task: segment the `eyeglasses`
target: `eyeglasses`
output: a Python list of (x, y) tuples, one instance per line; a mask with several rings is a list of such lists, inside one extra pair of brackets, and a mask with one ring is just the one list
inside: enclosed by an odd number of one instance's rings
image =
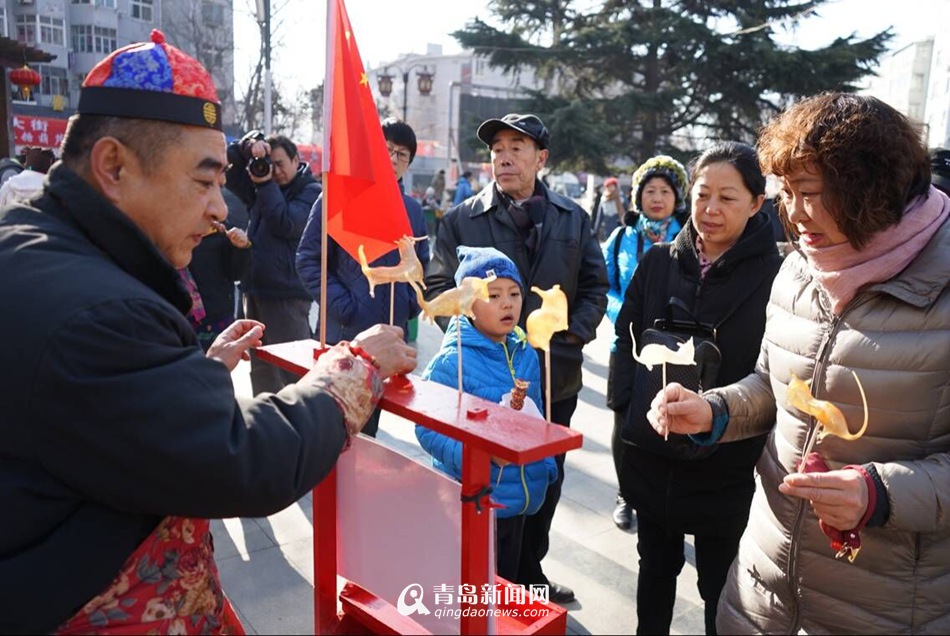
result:
[(395, 156), (397, 159), (399, 161), (407, 163), (410, 161), (411, 153), (407, 150), (397, 148), (391, 145), (387, 144), (388, 152), (391, 157)]

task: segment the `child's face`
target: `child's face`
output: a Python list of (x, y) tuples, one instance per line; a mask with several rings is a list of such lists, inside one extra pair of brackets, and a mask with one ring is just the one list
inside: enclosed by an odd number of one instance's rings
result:
[(508, 278), (498, 278), (492, 282), (488, 284), (489, 296), (488, 302), (479, 301), (475, 302), (472, 308), (475, 317), (474, 325), (480, 332), (495, 342), (504, 342), (508, 334), (517, 326), (521, 311), (523, 299), (520, 286), (513, 280)]

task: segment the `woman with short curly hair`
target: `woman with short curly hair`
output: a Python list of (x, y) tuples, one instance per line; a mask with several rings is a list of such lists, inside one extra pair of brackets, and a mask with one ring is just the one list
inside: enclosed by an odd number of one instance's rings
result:
[[(764, 433), (770, 434), (757, 466), (758, 484), (749, 521), (719, 603), (717, 628), (724, 633), (950, 633), (950, 385), (950, 199), (931, 185), (928, 157), (915, 124), (875, 97), (831, 93), (802, 100), (766, 125), (759, 140), (760, 163), (782, 181), (781, 211), (797, 242), (797, 251), (786, 258), (772, 289), (763, 344), (755, 372), (736, 383), (698, 395), (672, 384), (654, 398), (649, 418), (657, 430), (688, 434), (700, 444), (730, 443)], [(854, 432), (866, 416), (864, 434), (851, 439), (826, 434), (814, 417), (838, 409)], [(806, 381), (814, 401), (791, 405), (785, 396), (795, 377)]]

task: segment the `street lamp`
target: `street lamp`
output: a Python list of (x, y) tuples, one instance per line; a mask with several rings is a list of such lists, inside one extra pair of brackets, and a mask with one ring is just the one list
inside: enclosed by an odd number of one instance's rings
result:
[(264, 129), (265, 135), (270, 135), (272, 130), (272, 87), (271, 64), (271, 0), (256, 0), (256, 15), (257, 21), (262, 31), (264, 54)]
[[(410, 71), (416, 68), (422, 68), (422, 71), (417, 72), (417, 85), (420, 95), (427, 96), (431, 93), (434, 81), (434, 72), (429, 72), (427, 66), (423, 64), (412, 64), (404, 72), (400, 67), (396, 66), (396, 70), (400, 72), (402, 76), (404, 91), (402, 113), (404, 123), (407, 119), (408, 103), (408, 84)], [(389, 65), (384, 70), (377, 75), (377, 84), (379, 91), (382, 96), (387, 98), (391, 95), (393, 88), (393, 75), (389, 74)]]

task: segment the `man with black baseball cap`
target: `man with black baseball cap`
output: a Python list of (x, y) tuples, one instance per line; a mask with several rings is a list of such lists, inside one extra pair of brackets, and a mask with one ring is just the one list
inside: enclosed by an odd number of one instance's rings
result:
[(549, 142), (549, 132), (545, 125), (536, 115), (511, 113), (506, 115), (499, 119), (488, 119), (480, 125), (476, 133), (477, 137), (490, 148), (497, 132), (506, 128), (519, 132), (533, 139), (542, 150), (547, 150)]
[(328, 351), (298, 383), (254, 400), (236, 401), (230, 373), (249, 347), (259, 345), (264, 324), (239, 320), (218, 337), (205, 355), (187, 318), (192, 302), (179, 274), (208, 229), (226, 218), (221, 190), (227, 161), (216, 92), (206, 69), (152, 31), (151, 41), (120, 48), (94, 67), (84, 81), (76, 115), (69, 120), (60, 161), (52, 166), (40, 197), (0, 211), (0, 292), (11, 311), (0, 312), (0, 330), (8, 336), (0, 347), (0, 438), (0, 508), (9, 516), (0, 527), (0, 633), (244, 633), (223, 593), (213, 557), (209, 518), (267, 516), (303, 497), (331, 470), (348, 438), (360, 430), (381, 394), (383, 377), (415, 368), (415, 351), (403, 343), (399, 329), (380, 326)]
[[(490, 149), (494, 181), (487, 188), (446, 212), (442, 220), (425, 280), (429, 299), (455, 286), (454, 276), (458, 267), (457, 246), (496, 247), (515, 263), (527, 290), (534, 286), (547, 290), (559, 284), (569, 300), (568, 330), (555, 334), (551, 342), (551, 421), (569, 427), (581, 385), (582, 347), (593, 339), (605, 312), (608, 286), (604, 258), (590, 228), (590, 216), (572, 200), (554, 193), (537, 177), (549, 158), (550, 133), (538, 115), (512, 113), (482, 122), (475, 135)], [(539, 563), (548, 551), (550, 528), (564, 477), (564, 455), (556, 457), (559, 470), (558, 480), (549, 486), (543, 508), (526, 519), (517, 584), (550, 584), (549, 599), (562, 604), (575, 600), (571, 588), (548, 581)], [(529, 293), (524, 300), (519, 323), (524, 328), (528, 314), (541, 306), (541, 296)]]

